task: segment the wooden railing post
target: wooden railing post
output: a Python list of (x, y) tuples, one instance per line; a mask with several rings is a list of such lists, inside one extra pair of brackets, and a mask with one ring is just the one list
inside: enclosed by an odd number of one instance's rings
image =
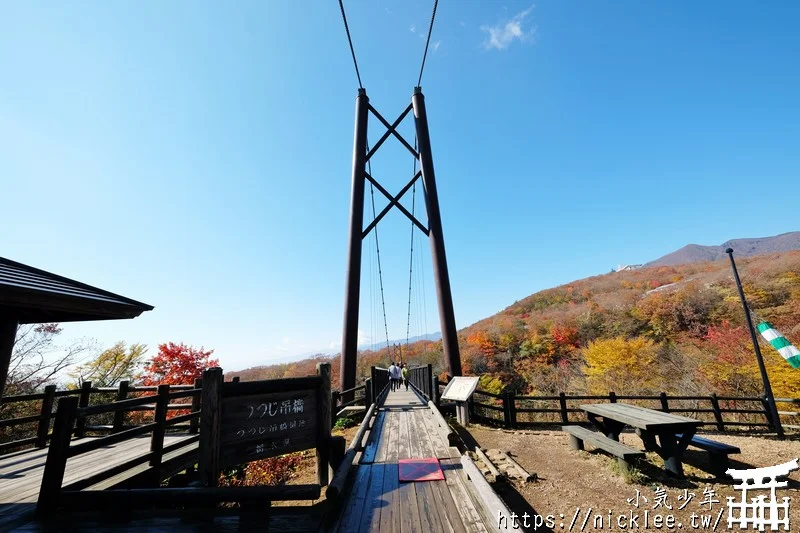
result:
[(365, 406), (368, 408), (374, 401), (374, 392), (372, 384), (372, 378), (366, 378), (365, 383)]
[(331, 407), (331, 426), (335, 425), (337, 417), (338, 409), (338, 405), (341, 394), (338, 390), (331, 391), (331, 401), (330, 399)]
[(609, 399), (610, 403), (616, 403), (617, 401), (616, 395), (615, 392), (611, 391), (610, 393), (609, 391)]
[(569, 424), (569, 421), (566, 400), (566, 396), (564, 392), (560, 392), (559, 395), (560, 412), (561, 418), (563, 424)]
[[(82, 384), (78, 407), (83, 408), (89, 405), (91, 390), (91, 381), (86, 381)], [(85, 433), (86, 417), (82, 416), (77, 419), (75, 426), (76, 431), (75, 432), (77, 438), (83, 438)]]
[(35, 445), (38, 448), (43, 448), (47, 446), (50, 423), (55, 397), (56, 385), (47, 385), (44, 392), (45, 398), (43, 399), (40, 413), (41, 417), (39, 423), (37, 433), (37, 439)]
[(514, 391), (509, 391), (507, 398), (509, 405), (509, 409), (508, 407), (510, 418), (511, 426), (512, 430), (517, 428), (517, 416), (516, 399), (516, 395)]
[(432, 400), (438, 409), (440, 406), (439, 379), (438, 376), (433, 376), (432, 382), (433, 392), (433, 396)]
[[(724, 431), (724, 423), (721, 412), (718, 399), (716, 393), (712, 393), (710, 396), (710, 400), (714, 413), (713, 413), (716, 421), (717, 429), (720, 431)], [(767, 409), (767, 413), (769, 413), (769, 409)]]
[(221, 417), (221, 401), (223, 374), (222, 368), (214, 367), (203, 372), (203, 381), (200, 422), (199, 455), (199, 468), (202, 482), (204, 487), (216, 487), (218, 483), (219, 472)]
[(317, 372), (321, 378), (318, 409), (319, 410), (318, 421), (318, 431), (316, 452), (317, 466), (317, 481), (320, 486), (328, 486), (329, 478), (330, 446), (331, 432), (331, 365), (328, 363), (317, 363)]
[(661, 392), (660, 395), (661, 410), (665, 412), (670, 412), (669, 408), (667, 394), (666, 392)]
[(510, 391), (504, 391), (502, 396), (503, 408), (504, 422), (504, 426), (507, 430), (512, 428), (512, 424), (510, 408)]
[(168, 409), (170, 388), (169, 384), (158, 385), (157, 396), (154, 414), (154, 421), (156, 425), (153, 431), (151, 439), (151, 452), (150, 467), (159, 467), (162, 459), (164, 439), (166, 428), (166, 422)]
[[(112, 430), (113, 434), (122, 431), (124, 427), (126, 410), (122, 409), (114, 411), (114, 417)], [(116, 397), (116, 401), (122, 401), (127, 399), (129, 388), (129, 380), (120, 381), (118, 392)]]
[(58, 504), (58, 496), (62, 486), (67, 461), (73, 426), (76, 421), (79, 399), (74, 397), (65, 397), (59, 400), (54, 422), (53, 433), (47, 456), (41, 483), (36, 512), (40, 518), (54, 511)]
[[(191, 404), (191, 412), (198, 412), (201, 408), (201, 394), (197, 394), (192, 397)], [(199, 418), (192, 418), (190, 421), (189, 434), (197, 434), (199, 426)], [(202, 390), (202, 378), (196, 378), (194, 382), (194, 388), (195, 390), (199, 389)]]
[(424, 381), (424, 385), (427, 392), (427, 396), (430, 401), (433, 397), (431, 391), (433, 371), (432, 368), (432, 364), (427, 364), (427, 371), (426, 378)]

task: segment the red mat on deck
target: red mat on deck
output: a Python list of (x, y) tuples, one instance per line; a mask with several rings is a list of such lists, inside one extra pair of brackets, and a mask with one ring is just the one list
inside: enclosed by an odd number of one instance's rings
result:
[(416, 482), (421, 481), (444, 480), (444, 476), (437, 458), (426, 458), (422, 459), (401, 459), (398, 461), (399, 471), (399, 481), (411, 481)]

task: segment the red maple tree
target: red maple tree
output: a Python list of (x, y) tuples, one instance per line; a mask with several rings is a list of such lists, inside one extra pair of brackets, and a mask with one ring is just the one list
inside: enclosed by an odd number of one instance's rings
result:
[(178, 344), (171, 342), (160, 344), (158, 354), (146, 364), (142, 380), (145, 385), (172, 384), (170, 385), (192, 384), (194, 380), (201, 377), (204, 370), (218, 366), (220, 362), (216, 359), (209, 359), (214, 350), (205, 351), (202, 347), (198, 349), (183, 343)]

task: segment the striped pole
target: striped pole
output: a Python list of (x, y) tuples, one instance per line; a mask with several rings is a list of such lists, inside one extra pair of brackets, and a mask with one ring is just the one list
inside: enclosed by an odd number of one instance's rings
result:
[(800, 368), (800, 351), (786, 339), (782, 333), (775, 329), (773, 325), (765, 321), (758, 324), (757, 328), (762, 337), (769, 342), (772, 347), (794, 368)]

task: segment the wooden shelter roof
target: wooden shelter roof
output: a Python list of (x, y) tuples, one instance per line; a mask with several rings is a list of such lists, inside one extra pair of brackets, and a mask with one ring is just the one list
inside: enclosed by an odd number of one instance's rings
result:
[(135, 318), (143, 312), (153, 310), (152, 306), (82, 283), (16, 262), (0, 257), (0, 317), (13, 320), (21, 324), (35, 323), (83, 321)]

